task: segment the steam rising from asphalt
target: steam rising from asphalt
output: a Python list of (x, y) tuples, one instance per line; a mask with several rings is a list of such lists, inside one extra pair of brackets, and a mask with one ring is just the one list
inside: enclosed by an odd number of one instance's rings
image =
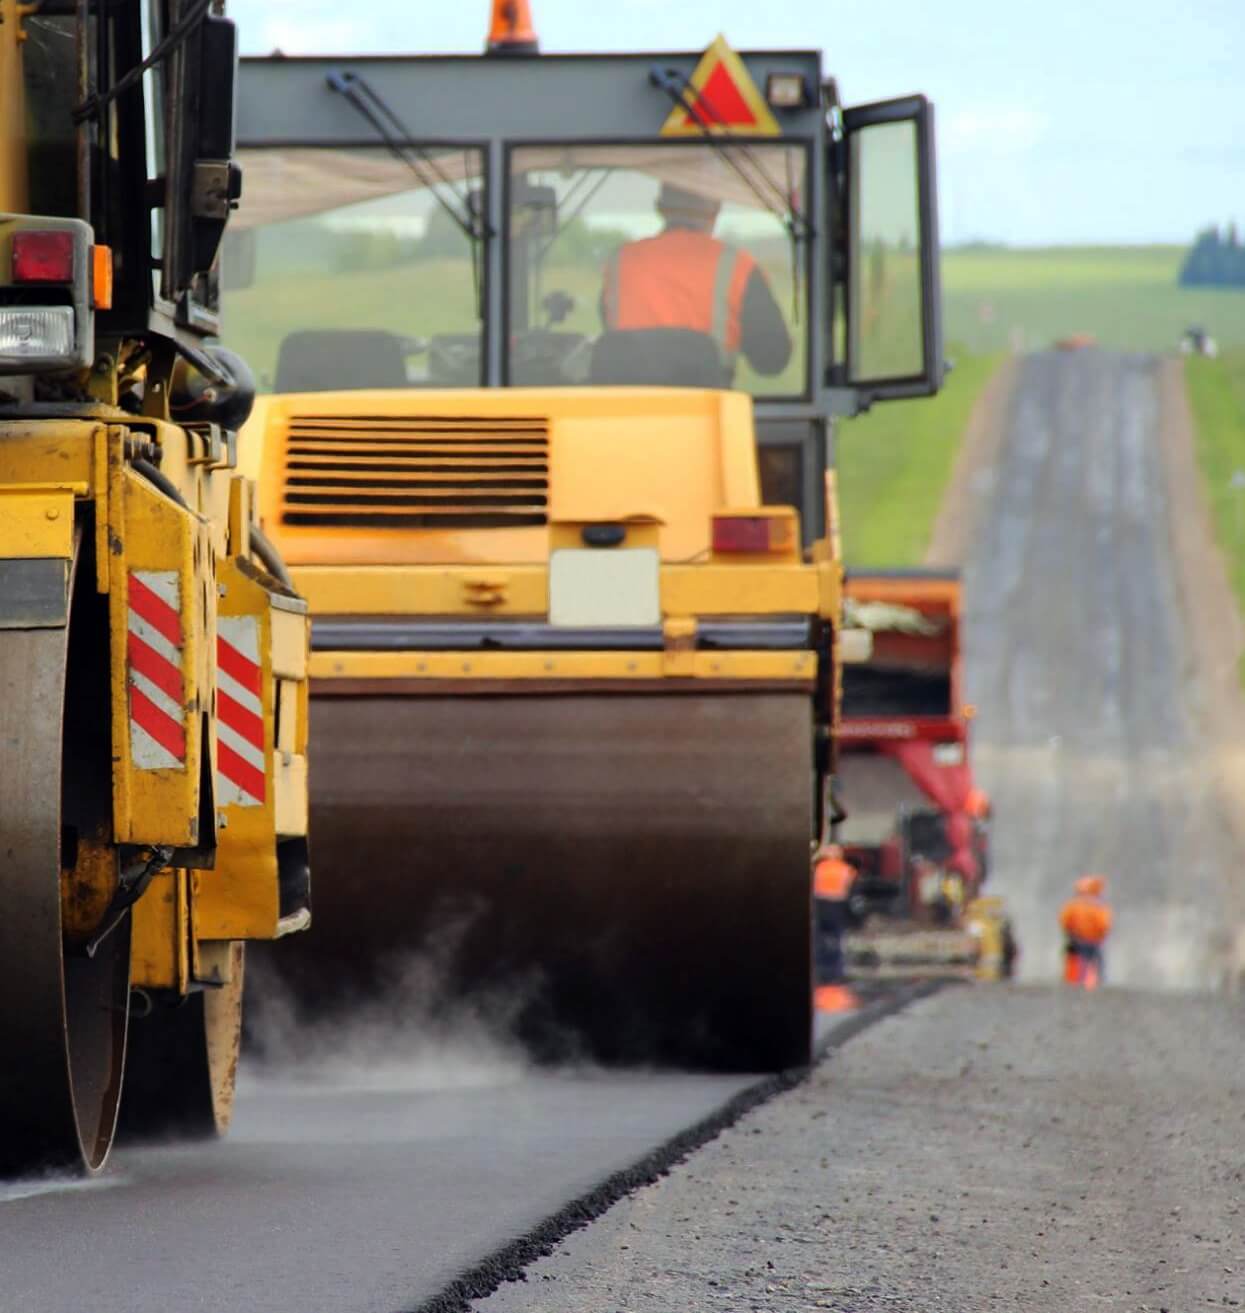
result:
[(240, 1074), (241, 1084), (280, 1085), (286, 1092), (347, 1089), (374, 1092), (425, 1092), (494, 1087), (521, 1081), (532, 1063), (515, 1031), (520, 1014), (537, 987), (534, 981), (462, 997), (450, 989), (448, 968), (464, 927), (455, 926), (442, 933), (431, 948), (390, 960), (382, 973), (382, 988), (362, 998), (341, 998), (333, 1009), (310, 1016), (268, 959), (248, 963), (246, 1022), (247, 1057)]

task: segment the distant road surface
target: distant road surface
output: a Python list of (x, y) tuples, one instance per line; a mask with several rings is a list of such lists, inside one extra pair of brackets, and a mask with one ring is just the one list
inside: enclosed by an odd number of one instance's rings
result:
[(974, 749), (977, 773), (995, 801), (993, 891), (1005, 894), (1018, 920), (1024, 979), (1051, 979), (1059, 970), (1058, 908), (1079, 873), (1106, 873), (1117, 921), (1106, 964), (1112, 981), (1144, 988), (1212, 988), (1221, 983), (1230, 949), (1226, 881), (1244, 879), (1211, 775), (1212, 757), (1195, 695), (1197, 635), (1185, 623), (1169, 535), (1168, 494), (1160, 445), (1160, 362), (1153, 357), (1086, 350), (1032, 355), (1021, 364), (1006, 433), (992, 469), (978, 472), (984, 509), (965, 569), (968, 694), (979, 708)]

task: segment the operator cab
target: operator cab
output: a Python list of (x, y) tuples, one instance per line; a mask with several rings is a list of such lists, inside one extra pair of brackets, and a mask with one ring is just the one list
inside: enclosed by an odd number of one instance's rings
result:
[[(823, 473), (828, 464), (829, 420), (886, 398), (930, 394), (942, 381), (931, 109), (922, 96), (844, 111), (815, 51), (735, 54), (720, 37), (704, 54), (244, 59), (239, 94), (240, 150), (247, 196), (233, 224), (223, 275), (230, 341), (254, 366), (262, 390), (283, 393), (407, 388), (669, 386), (741, 390), (753, 398), (765, 499), (799, 506), (807, 541), (826, 533)], [(679, 307), (690, 278), (702, 280), (695, 313)]]

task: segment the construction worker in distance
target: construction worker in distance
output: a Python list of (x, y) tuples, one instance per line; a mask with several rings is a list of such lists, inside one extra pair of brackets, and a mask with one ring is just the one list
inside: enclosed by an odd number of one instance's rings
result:
[(1065, 982), (1094, 990), (1103, 980), (1103, 945), (1111, 929), (1112, 917), (1110, 909), (1104, 900), (1106, 881), (1102, 875), (1086, 875), (1077, 880), (1073, 897), (1066, 902), (1060, 912), (1059, 923), (1065, 935)]
[(842, 939), (849, 922), (849, 902), (856, 876), (856, 869), (845, 859), (840, 845), (831, 843), (818, 846), (813, 856), (813, 886), (815, 917), (815, 936), (814, 955), (816, 983), (822, 985), (840, 983), (846, 976)]
[(663, 182), (655, 205), (666, 226), (658, 235), (624, 244), (608, 261), (601, 299), (602, 320), (608, 330), (682, 329), (711, 336), (717, 346), (729, 381), (740, 353), (757, 373), (768, 376), (782, 372), (791, 357), (792, 343), (784, 318), (762, 269), (748, 252), (729, 246), (712, 234), (721, 207), (718, 200)]

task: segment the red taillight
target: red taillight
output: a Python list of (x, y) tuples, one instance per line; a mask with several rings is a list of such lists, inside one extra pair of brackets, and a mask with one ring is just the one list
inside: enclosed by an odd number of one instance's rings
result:
[(788, 518), (772, 516), (723, 515), (712, 517), (712, 550), (717, 553), (763, 553), (788, 552), (792, 546), (792, 524)]
[(14, 233), (12, 249), (12, 282), (41, 282), (72, 283), (74, 279), (74, 234), (69, 231), (24, 230)]

